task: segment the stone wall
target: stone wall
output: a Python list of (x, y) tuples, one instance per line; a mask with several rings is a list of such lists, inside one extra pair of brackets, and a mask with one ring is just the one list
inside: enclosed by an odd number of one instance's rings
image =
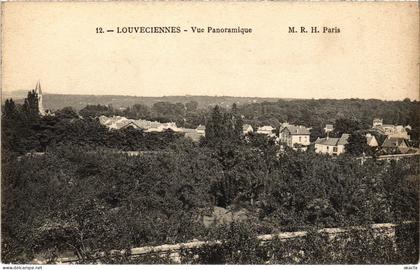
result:
[[(395, 250), (397, 249), (396, 236), (396, 228), (401, 225), (414, 224), (417, 226), (417, 223), (413, 221), (408, 221), (401, 224), (394, 224), (388, 223), (374, 224), (370, 226), (362, 226), (342, 228), (326, 228), (311, 232), (306, 231), (286, 232), (275, 234), (258, 235), (257, 238), (261, 246), (267, 245), (274, 240), (287, 243), (307, 237), (313, 234), (323, 235), (332, 244), (337, 245), (336, 249), (338, 254), (343, 249), (348, 241), (349, 233), (356, 233), (362, 236), (369, 232), (374, 238), (387, 240), (392, 245)], [(104, 263), (103, 258), (118, 257), (122, 257), (135, 259), (144, 256), (150, 256), (150, 255), (167, 258), (170, 263), (182, 263), (182, 254), (186, 251), (199, 249), (205, 247), (209, 247), (221, 245), (223, 241), (217, 240), (212, 241), (194, 241), (176, 244), (153, 246), (148, 246), (133, 248), (129, 250), (112, 250), (109, 252), (100, 252), (92, 255), (92, 257), (83, 259), (75, 257), (60, 257), (55, 259), (53, 263), (63, 264), (86, 263)], [(303, 247), (297, 248), (288, 255), (292, 258), (294, 262), (299, 263), (305, 252)], [(46, 259), (39, 258), (31, 263), (42, 264), (47, 263)]]

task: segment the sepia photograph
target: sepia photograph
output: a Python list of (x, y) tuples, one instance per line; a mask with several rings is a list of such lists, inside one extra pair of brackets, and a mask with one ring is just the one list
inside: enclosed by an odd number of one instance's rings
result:
[(419, 6), (416, 2), (158, 1), (1, 2), (1, 269), (32, 269), (110, 265), (289, 265), (390, 265), (400, 269), (417, 269), (419, 258), (420, 122), (419, 83)]

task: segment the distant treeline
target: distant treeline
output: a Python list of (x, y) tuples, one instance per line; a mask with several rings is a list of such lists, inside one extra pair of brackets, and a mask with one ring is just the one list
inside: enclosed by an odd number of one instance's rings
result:
[(250, 121), (262, 122), (276, 126), (282, 122), (286, 121), (311, 127), (323, 127), (327, 124), (332, 124), (338, 119), (344, 118), (357, 120), (365, 125), (371, 127), (373, 118), (382, 118), (386, 124), (391, 124), (410, 125), (413, 127), (419, 126), (420, 122), (420, 102), (407, 99), (403, 101), (391, 101), (352, 99), (337, 100), (331, 99), (308, 100), (295, 100), (287, 101), (279, 100), (276, 102), (265, 102), (240, 106), (239, 109), (246, 119)]
[[(271, 101), (275, 101), (278, 99), (276, 98), (244, 97), (218, 96), (195, 96), (190, 95), (180, 96), (167, 96), (157, 97), (135, 96), (109, 95), (78, 95), (60, 94), (44, 93), (43, 97), (45, 107), (54, 110), (58, 110), (68, 106), (73, 107), (77, 112), (88, 105), (97, 104), (102, 104), (107, 105), (112, 104), (115, 108), (130, 107), (136, 104), (143, 104), (150, 107), (155, 103), (159, 102), (180, 103), (186, 103), (192, 101), (198, 103), (199, 108), (204, 108), (213, 107), (216, 105), (223, 107), (229, 107), (232, 103), (245, 104), (256, 102)], [(17, 91), (15, 92), (3, 92), (3, 99), (12, 98), (21, 103), (26, 96), (28, 91)]]

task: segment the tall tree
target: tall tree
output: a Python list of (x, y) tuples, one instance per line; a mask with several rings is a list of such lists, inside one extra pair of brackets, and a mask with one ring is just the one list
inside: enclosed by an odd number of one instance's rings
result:
[(36, 90), (31, 90), (33, 91), (28, 92), (27, 98), (25, 98), (23, 106), (23, 111), (26, 115), (27, 116), (31, 118), (34, 117), (38, 117), (39, 115), (38, 98), (38, 94), (34, 91)]
[(334, 128), (333, 136), (339, 137), (344, 133), (350, 134), (363, 128), (362, 124), (358, 121), (353, 119), (344, 118), (340, 118), (335, 121)]
[(239, 111), (237, 107), (236, 103), (233, 103), (232, 108), (232, 113), (233, 131), (234, 129), (233, 136), (234, 138), (238, 139), (242, 136), (243, 128), (243, 123), (242, 116)]
[(212, 111), (209, 119), (208, 120), (206, 124), (205, 135), (207, 142), (211, 144), (215, 143), (217, 139), (221, 136), (221, 132), (220, 130), (222, 127), (223, 116), (220, 110), (219, 106), (216, 105)]
[(17, 110), (15, 102), (14, 103), (13, 99), (6, 99), (4, 109), (4, 117), (10, 119), (15, 117), (17, 113)]
[(242, 127), (243, 123), (242, 118), (237, 109), (236, 104), (234, 104), (230, 112), (221, 112), (219, 106), (215, 106), (212, 112), (210, 117), (207, 122), (206, 127), (206, 139), (209, 144), (214, 145), (228, 143), (233, 143), (237, 142), (241, 139), (242, 135)]
[(353, 132), (350, 136), (348, 140), (348, 144), (345, 145), (345, 151), (354, 156), (360, 156), (360, 155), (368, 153), (369, 149), (366, 138), (364, 135), (359, 132)]

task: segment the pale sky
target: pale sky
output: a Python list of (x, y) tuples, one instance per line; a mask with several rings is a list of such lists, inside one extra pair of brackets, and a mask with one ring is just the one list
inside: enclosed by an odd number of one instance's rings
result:
[[(150, 96), (175, 95), (218, 95), (293, 98), (371, 98), (399, 100), (404, 98), (419, 99), (419, 12), (417, 3), (336, 3), (210, 2), (137, 2), (35, 3), (3, 3), (3, 43), (2, 90), (7, 91), (33, 88), (39, 78), (42, 82), (43, 90), (50, 93), (83, 94), (104, 94)], [(115, 33), (95, 34), (95, 28), (100, 26), (110, 29), (127, 26), (181, 26), (182, 32), (178, 34), (119, 34)], [(205, 27), (252, 27), (253, 34), (195, 34), (190, 31), (192, 26)], [(288, 26), (340, 27), (340, 34), (288, 34)]]

